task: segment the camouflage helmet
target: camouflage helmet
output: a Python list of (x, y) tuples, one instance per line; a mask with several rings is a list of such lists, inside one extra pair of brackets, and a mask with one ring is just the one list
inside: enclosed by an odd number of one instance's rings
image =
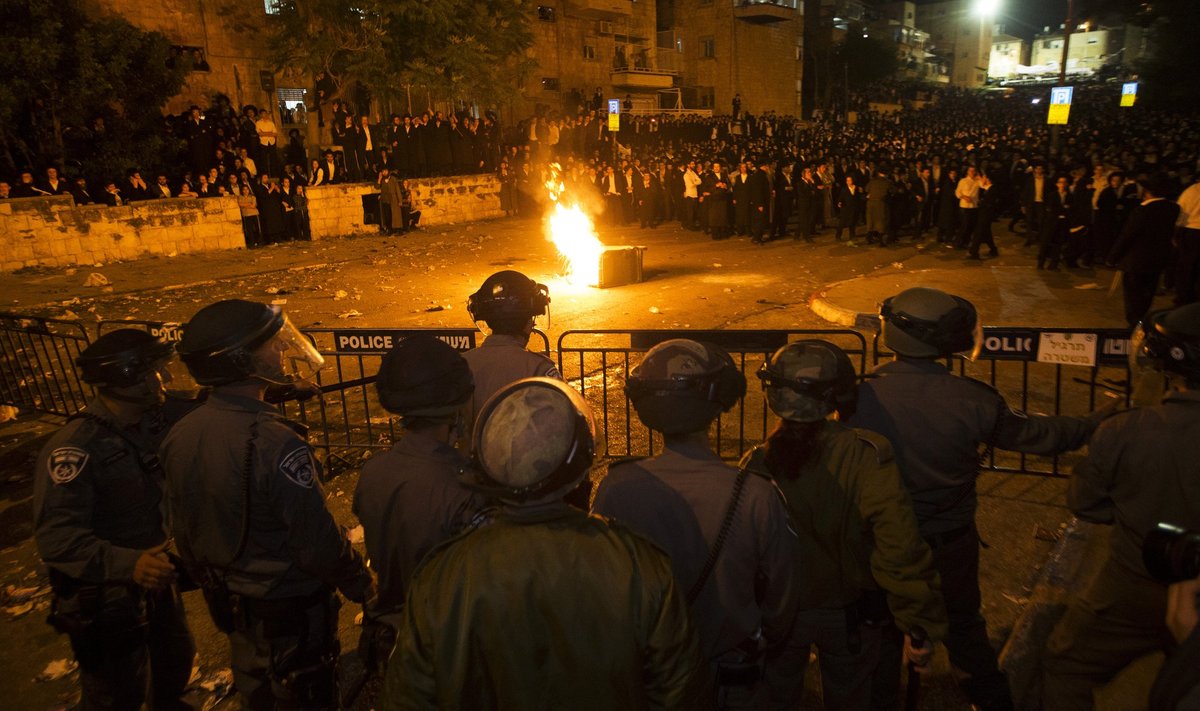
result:
[(660, 343), (648, 351), (639, 365), (630, 373), (625, 390), (641, 421), (651, 429), (666, 434), (682, 434), (704, 430), (719, 414), (732, 408), (745, 395), (746, 381), (728, 353), (716, 345), (685, 339), (671, 339)]
[(799, 341), (780, 348), (765, 362), (757, 374), (763, 385), (770, 409), (782, 419), (797, 422), (816, 422), (837, 411), (842, 418), (852, 416), (857, 401), (856, 374), (850, 359), (840, 348), (827, 341), (812, 339)]
[(519, 502), (542, 500), (552, 495), (561, 496), (575, 487), (587, 473), (594, 459), (594, 424), (590, 409), (580, 395), (559, 380), (548, 378), (527, 378), (508, 385), (494, 394), (481, 408), (473, 433), (472, 441), (477, 469), (475, 487), (504, 500)]
[(1149, 369), (1161, 372), (1181, 375), (1190, 383), (1200, 384), (1200, 303), (1193, 303), (1173, 309), (1154, 312), (1147, 315), (1133, 331), (1130, 353), (1131, 366), (1135, 371)]
[(980, 338), (978, 316), (974, 305), (965, 299), (932, 288), (913, 287), (885, 300), (879, 309), (885, 345), (899, 355), (917, 358), (936, 358), (978, 349)]

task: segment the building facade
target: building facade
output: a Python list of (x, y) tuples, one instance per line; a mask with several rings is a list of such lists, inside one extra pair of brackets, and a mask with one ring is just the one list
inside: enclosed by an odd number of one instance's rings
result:
[(951, 0), (944, 2), (916, 6), (916, 25), (930, 34), (928, 50), (939, 57), (946, 65), (950, 84), (961, 87), (976, 88), (984, 86), (987, 81), (993, 31), (992, 18), (978, 13), (972, 0)]
[(997, 32), (993, 37), (988, 69), (988, 79), (1004, 80), (1018, 76), (1018, 67), (1028, 67), (1030, 63), (1030, 44), (1021, 38)]
[[(1120, 63), (1125, 43), (1125, 28), (1112, 28), (1083, 24), (1071, 33), (1066, 66), (1067, 73), (1096, 73), (1107, 63)], [(1047, 31), (1034, 37), (1032, 55), (1032, 65), (1058, 70), (1062, 61), (1064, 36), (1062, 31), (1051, 33)]]

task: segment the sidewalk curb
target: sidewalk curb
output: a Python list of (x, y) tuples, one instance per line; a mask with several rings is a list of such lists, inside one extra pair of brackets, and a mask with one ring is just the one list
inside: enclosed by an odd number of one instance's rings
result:
[(827, 284), (809, 297), (809, 308), (818, 316), (832, 323), (849, 328), (864, 328), (870, 330), (878, 330), (878, 316), (874, 313), (860, 312), (838, 305), (825, 296), (834, 289), (843, 285), (865, 280), (865, 276), (860, 276), (852, 279)]

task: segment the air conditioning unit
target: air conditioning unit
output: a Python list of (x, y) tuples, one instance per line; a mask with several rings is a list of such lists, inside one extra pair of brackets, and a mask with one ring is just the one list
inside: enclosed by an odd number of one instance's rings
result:
[(611, 22), (601, 20), (596, 22), (596, 30), (599, 35), (609, 35), (613, 34), (613, 27)]

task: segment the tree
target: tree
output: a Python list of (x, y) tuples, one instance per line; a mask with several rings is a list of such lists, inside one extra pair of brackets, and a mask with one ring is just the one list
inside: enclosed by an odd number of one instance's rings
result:
[(142, 31), (121, 19), (86, 15), (82, 0), (60, 0), (51, 4), (40, 0), (0, 0), (0, 16), (6, 17), (0, 32), (0, 103), (0, 144), (3, 150), (2, 159), (8, 171), (56, 164), (81, 170), (85, 176), (110, 177), (135, 165), (146, 169), (163, 164), (169, 139), (163, 128), (161, 108), (183, 85), (183, 67), (168, 68), (170, 44), (162, 34)]
[(834, 66), (845, 72), (843, 77), (833, 77), (836, 82), (840, 79), (847, 81), (851, 88), (864, 86), (873, 82), (893, 77), (899, 65), (894, 46), (878, 38), (871, 37), (856, 31), (850, 31), (834, 49)]
[(361, 0), (352, 4), (343, 0), (280, 0), (278, 17), (268, 39), (277, 66), (283, 70), (299, 71), (312, 76), (324, 73), (335, 85), (334, 97), (356, 84), (364, 84), (378, 99), (401, 99), (409, 86), (425, 86), (431, 95), (486, 103), (503, 99), (532, 64), (522, 56), (533, 40), (529, 28), (529, 6), (519, 0)]
[(1200, 105), (1200, 92), (1196, 91), (1195, 79), (1200, 73), (1200, 44), (1195, 39), (1200, 36), (1200, 13), (1196, 12), (1194, 0), (1157, 0), (1142, 20), (1149, 23), (1151, 54), (1138, 63), (1138, 68), (1146, 86), (1145, 100), (1152, 105), (1177, 109), (1186, 108), (1193, 109)]

